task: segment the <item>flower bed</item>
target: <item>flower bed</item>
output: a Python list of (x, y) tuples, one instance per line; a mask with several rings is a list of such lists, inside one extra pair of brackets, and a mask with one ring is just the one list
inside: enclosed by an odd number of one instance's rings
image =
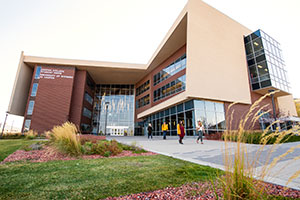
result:
[[(93, 159), (104, 158), (104, 156), (98, 155), (84, 155), (77, 157), (75, 157), (64, 154), (61, 153), (54, 148), (50, 146), (46, 146), (41, 150), (30, 150), (32, 151), (18, 150), (14, 152), (14, 153), (10, 155), (1, 162), (1, 164), (9, 162), (21, 161), (40, 162), (46, 162), (56, 160), (66, 160), (87, 159)], [(140, 153), (138, 154), (131, 151), (124, 151), (119, 154), (114, 156), (109, 156), (114, 158), (121, 157), (141, 156), (156, 155), (155, 153), (151, 152)]]
[[(222, 194), (222, 189), (217, 189), (214, 191), (210, 182), (197, 182), (195, 183), (185, 184), (179, 187), (169, 187), (159, 190), (152, 191), (150, 192), (146, 192), (117, 197), (110, 197), (105, 200), (124, 200), (135, 199), (144, 200), (153, 199), (176, 200), (188, 200), (192, 199), (198, 200), (211, 199), (213, 200), (218, 199), (222, 199), (223, 195)], [(288, 189), (284, 188), (284, 187), (268, 183), (264, 183), (265, 188), (267, 196), (278, 196), (290, 198), (300, 198), (300, 190)], [(220, 198), (216, 198), (215, 196), (216, 192)]]

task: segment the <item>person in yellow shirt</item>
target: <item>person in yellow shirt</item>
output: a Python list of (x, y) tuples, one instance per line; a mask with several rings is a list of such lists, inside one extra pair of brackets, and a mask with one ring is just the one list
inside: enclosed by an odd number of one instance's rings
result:
[(168, 126), (164, 120), (164, 123), (162, 125), (163, 139), (166, 140), (166, 135), (168, 128)]
[(180, 121), (178, 125), (177, 123), (177, 133), (179, 137), (179, 143), (182, 144), (184, 143), (182, 141), (185, 135), (185, 131), (183, 123), (183, 121)]

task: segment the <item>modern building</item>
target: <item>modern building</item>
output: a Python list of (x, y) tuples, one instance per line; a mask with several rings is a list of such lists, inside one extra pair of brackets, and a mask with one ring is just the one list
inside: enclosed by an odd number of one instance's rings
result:
[[(265, 111), (270, 111), (268, 117), (272, 119), (274, 106), (274, 110), (284, 116), (296, 116), (297, 114), (291, 93), (286, 70), (279, 43), (267, 34), (260, 30), (254, 32), (200, 0), (189, 0), (147, 64), (136, 64), (64, 59), (28, 56), (22, 52), (8, 110), (13, 114), (24, 116), (23, 131), (33, 129), (42, 132), (50, 129), (55, 125), (59, 125), (66, 121), (70, 121), (79, 126), (82, 132), (103, 133), (114, 135), (143, 135), (149, 122), (153, 124), (155, 136), (161, 134), (161, 124), (165, 121), (169, 126), (169, 135), (176, 135), (176, 124), (183, 119), (188, 135), (195, 135), (195, 124), (197, 120), (202, 120), (208, 133), (222, 132), (226, 129), (237, 129), (239, 120), (243, 117), (253, 103), (271, 90), (279, 90), (274, 95), (272, 103), (272, 97), (265, 98), (261, 103)], [(262, 120), (254, 125), (254, 129), (264, 128), (267, 124)]]

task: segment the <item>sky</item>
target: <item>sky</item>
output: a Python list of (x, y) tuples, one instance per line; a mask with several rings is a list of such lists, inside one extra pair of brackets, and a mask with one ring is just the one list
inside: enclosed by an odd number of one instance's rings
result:
[[(0, 104), (0, 123), (3, 123), (10, 98), (21, 52), (24, 51), (24, 55), (91, 60), (136, 63), (147, 63), (188, 0), (87, 0), (7, 0), (0, 0), (0, 89), (1, 93)], [(298, 60), (300, 27), (300, 0), (250, 0), (203, 0), (207, 3), (252, 30), (262, 29), (281, 44), (292, 89), (292, 93), (295, 98), (300, 98), (300, 68)], [(10, 115), (6, 124), (21, 127), (24, 118)]]

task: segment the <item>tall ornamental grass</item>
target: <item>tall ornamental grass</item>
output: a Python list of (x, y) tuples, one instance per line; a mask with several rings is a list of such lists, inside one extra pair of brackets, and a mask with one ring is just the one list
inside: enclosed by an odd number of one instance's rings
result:
[[(260, 106), (260, 103), (266, 98), (272, 94), (276, 93), (276, 91), (265, 95), (256, 101), (250, 108), (243, 119), (241, 119), (238, 126), (238, 130), (232, 131), (230, 129), (224, 133), (225, 150), (224, 155), (225, 175), (220, 177), (219, 182), (223, 190), (224, 199), (229, 200), (238, 200), (245, 199), (243, 200), (269, 199), (267, 198), (263, 182), (267, 177), (272, 177), (271, 172), (278, 162), (283, 159), (289, 154), (295, 151), (300, 145), (295, 145), (279, 156), (272, 158), (272, 153), (286, 141), (291, 137), (300, 134), (300, 126), (296, 125), (293, 129), (281, 131), (278, 128), (275, 132), (270, 133), (271, 126), (278, 123), (278, 121), (273, 122), (270, 126), (266, 128), (260, 137), (259, 142), (260, 146), (254, 155), (249, 153), (247, 147), (246, 140), (248, 137), (246, 136), (247, 132), (245, 129), (246, 124), (250, 124), (250, 129), (254, 127), (255, 124), (261, 116), (270, 111), (271, 110), (263, 111), (268, 105)], [(230, 122), (230, 128), (231, 126), (232, 120), (234, 113), (234, 109), (232, 109), (235, 103), (234, 103), (229, 106), (228, 110)], [(300, 170), (298, 170), (290, 177), (286, 184), (288, 184), (300, 175)], [(266, 157), (262, 158), (262, 153), (266, 151), (268, 152)], [(293, 158), (293, 161), (300, 159), (300, 156)], [(272, 140), (273, 145), (267, 145)], [(257, 166), (262, 166), (258, 171)], [(280, 175), (280, 171), (276, 173)]]
[(52, 136), (51, 134), (51, 139), (55, 145), (59, 148), (59, 150), (65, 153), (72, 155), (77, 156), (82, 154), (82, 150), (79, 136), (77, 136), (78, 132), (77, 128), (74, 124), (69, 122), (66, 122), (60, 126), (56, 126), (51, 130)]

